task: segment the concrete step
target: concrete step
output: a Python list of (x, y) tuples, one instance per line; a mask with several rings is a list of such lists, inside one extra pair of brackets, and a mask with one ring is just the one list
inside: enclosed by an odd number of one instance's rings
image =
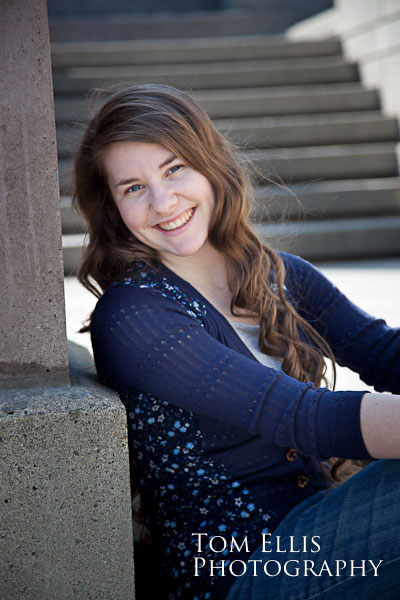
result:
[(367, 216), (380, 216), (394, 214), (400, 214), (400, 180), (397, 176), (388, 178), (341, 180), (330, 180), (295, 184), (290, 186), (262, 185), (257, 187), (252, 209), (252, 220), (259, 222), (305, 218), (309, 221), (315, 219), (349, 218)]
[(379, 98), (376, 91), (364, 89), (359, 82), (343, 82), (318, 85), (314, 84), (274, 87), (201, 91), (196, 91), (191, 94), (213, 118), (285, 115), (292, 114), (296, 115), (305, 114), (349, 111), (372, 110), (379, 108)]
[(95, 41), (169, 38), (171, 39), (246, 35), (261, 35), (281, 33), (291, 24), (301, 19), (304, 14), (302, 7), (299, 12), (294, 11), (290, 20), (284, 11), (226, 10), (175, 12), (152, 12), (148, 14), (134, 14), (114, 15), (107, 18), (101, 17), (59, 18), (50, 20), (50, 35), (52, 42), (77, 41)]
[(61, 196), (60, 200), (61, 212), (62, 230), (63, 234), (68, 234), (85, 233), (87, 229), (85, 222), (78, 212), (75, 209), (72, 205), (72, 198), (69, 196)]
[[(374, 110), (379, 108), (379, 99), (376, 91), (363, 89), (359, 82), (354, 83), (340, 83), (325, 85), (286, 86), (267, 88), (253, 88), (200, 91), (191, 92), (192, 96), (199, 102), (212, 118), (241, 117), (319, 113), (353, 111)], [(83, 100), (81, 96), (75, 96), (57, 95), (55, 99), (55, 110), (57, 123), (78, 122), (85, 121), (89, 113), (94, 113), (96, 105), (95, 97), (89, 101)]]
[(91, 89), (139, 83), (155, 82), (168, 84), (181, 88), (214, 89), (230, 88), (234, 85), (240, 87), (254, 87), (338, 82), (355, 81), (359, 78), (357, 65), (347, 62), (340, 56), (318, 58), (280, 59), (250, 61), (222, 62), (189, 64), (121, 67), (80, 67), (68, 69), (65, 74), (58, 74), (56, 70), (53, 77), (55, 94), (73, 94), (84, 93)]
[(336, 145), (328, 146), (314, 146), (299, 148), (283, 148), (268, 150), (249, 151), (245, 153), (255, 169), (255, 176), (260, 182), (264, 179), (283, 181), (287, 183), (303, 182), (309, 180), (314, 181), (320, 179), (352, 179), (386, 177), (397, 176), (398, 170), (395, 150), (397, 144), (389, 142), (381, 142), (377, 143)]
[[(400, 178), (387, 178), (348, 180), (337, 180), (312, 182), (283, 187), (275, 185), (264, 185), (257, 187), (252, 209), (252, 220), (259, 222), (282, 220), (291, 220), (306, 217), (307, 220), (366, 216), (380, 216), (392, 214), (400, 214)], [(61, 199), (61, 212), (63, 233), (82, 233), (86, 231), (86, 226), (83, 220), (71, 205), (71, 198), (64, 195)]]
[[(324, 220), (304, 222), (268, 223), (253, 225), (254, 229), (263, 241), (274, 248), (291, 252), (311, 260), (340, 259), (350, 259), (374, 257), (393, 256), (400, 254), (400, 215)], [(63, 243), (64, 265), (66, 274), (74, 274), (82, 255), (82, 248), (85, 238), (84, 234), (63, 235)]]
[[(327, 114), (315, 115), (253, 118), (240, 118), (225, 120), (216, 120), (215, 124), (220, 131), (238, 146), (250, 148), (276, 147), (283, 146), (288, 147), (348, 143), (355, 143), (398, 140), (398, 123), (395, 118), (383, 117), (379, 111), (372, 112)], [(78, 126), (73, 127), (59, 126), (57, 130), (57, 143), (59, 157), (67, 157), (76, 151), (82, 135), (82, 127)]]
[(53, 68), (87, 66), (119, 66), (130, 65), (187, 63), (284, 58), (337, 55), (340, 51), (340, 41), (334, 38), (321, 40), (291, 42), (283, 36), (238, 36), (233, 37), (181, 39), (143, 40), (88, 42), (75, 42), (53, 43), (51, 47), (52, 63)]
[[(254, 176), (260, 183), (265, 180), (282, 181), (288, 183), (303, 182), (308, 180), (313, 181), (320, 179), (352, 179), (386, 177), (397, 176), (398, 170), (395, 149), (397, 144), (388, 142), (379, 143), (320, 146), (313, 146), (301, 148), (284, 148), (269, 150), (248, 151), (244, 153), (245, 160), (249, 159), (254, 170)], [(68, 159), (59, 159), (60, 189), (62, 195), (68, 195), (71, 190), (73, 163)]]
[(400, 215), (392, 216), (339, 219), (324, 221), (312, 221), (305, 223), (287, 223), (283, 225), (272, 223), (253, 226), (255, 230), (264, 242), (275, 248), (294, 253), (310, 260), (373, 258), (388, 256), (398, 256), (400, 252)]
[(297, 116), (273, 117), (262, 117), (216, 120), (215, 124), (220, 131), (238, 146), (252, 148), (305, 146), (388, 141), (398, 139), (399, 131), (397, 119), (393, 118), (385, 118), (379, 110), (373, 112), (324, 114)]
[(85, 239), (85, 233), (81, 233), (79, 234), (68, 234), (62, 236), (62, 241), (64, 265), (64, 271), (65, 275), (76, 275), (78, 266), (79, 266), (82, 256), (82, 252)]
[[(73, 16), (102, 18), (115, 17), (123, 18), (125, 15), (129, 17), (133, 14), (140, 17), (152, 15), (158, 16), (161, 11), (163, 17), (168, 10), (170, 18), (175, 14), (186, 11), (187, 18), (193, 18), (197, 11), (216, 11), (229, 9), (228, 15), (233, 10), (246, 10), (267, 11), (277, 13), (283, 13), (289, 16), (295, 13), (297, 17), (296, 22), (327, 9), (331, 4), (333, 0), (308, 0), (304, 3), (294, 0), (285, 0), (284, 4), (281, 0), (227, 0), (220, 2), (213, 0), (157, 0), (157, 2), (150, 2), (146, 0), (113, 0), (113, 2), (106, 0), (72, 0), (65, 2), (58, 0), (47, 0), (50, 21), (54, 18), (67, 18)], [(218, 6), (224, 6), (224, 9), (217, 9)]]

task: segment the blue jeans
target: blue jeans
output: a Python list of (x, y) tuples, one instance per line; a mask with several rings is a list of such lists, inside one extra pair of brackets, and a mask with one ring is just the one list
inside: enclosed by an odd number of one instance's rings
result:
[[(227, 600), (400, 600), (400, 460), (378, 460), (370, 464), (340, 486), (328, 492), (319, 492), (299, 504), (286, 516), (273, 533), (267, 546), (261, 546), (251, 555), (250, 560), (260, 560), (257, 570), (248, 568), (243, 576), (237, 577), (229, 592)], [(276, 537), (280, 536), (279, 552)], [(312, 543), (311, 536), (319, 536)], [(268, 560), (266, 573), (263, 567)], [(292, 548), (289, 535), (293, 537)], [(272, 552), (264, 551), (273, 548)]]

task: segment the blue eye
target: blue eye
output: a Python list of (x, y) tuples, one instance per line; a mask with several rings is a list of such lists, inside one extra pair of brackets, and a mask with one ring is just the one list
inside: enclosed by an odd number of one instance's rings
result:
[(126, 193), (134, 193), (136, 192), (143, 187), (141, 184), (135, 184), (126, 190)]
[(171, 167), (170, 167), (167, 172), (168, 173), (174, 173), (178, 171), (178, 170), (182, 168), (182, 165), (175, 165)]

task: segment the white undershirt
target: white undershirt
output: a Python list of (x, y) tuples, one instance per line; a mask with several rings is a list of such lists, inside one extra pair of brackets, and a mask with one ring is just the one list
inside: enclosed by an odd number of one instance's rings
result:
[(259, 325), (248, 324), (229, 321), (229, 322), (243, 342), (258, 361), (268, 367), (272, 367), (276, 370), (281, 370), (281, 360), (277, 358), (263, 353), (260, 349), (258, 344), (259, 330)]

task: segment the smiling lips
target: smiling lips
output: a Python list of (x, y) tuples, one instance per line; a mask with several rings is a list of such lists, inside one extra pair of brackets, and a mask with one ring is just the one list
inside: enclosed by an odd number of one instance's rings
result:
[(166, 231), (170, 231), (181, 227), (189, 221), (194, 211), (194, 206), (193, 208), (188, 209), (181, 214), (178, 218), (172, 221), (168, 221), (163, 223), (159, 223), (157, 226)]

